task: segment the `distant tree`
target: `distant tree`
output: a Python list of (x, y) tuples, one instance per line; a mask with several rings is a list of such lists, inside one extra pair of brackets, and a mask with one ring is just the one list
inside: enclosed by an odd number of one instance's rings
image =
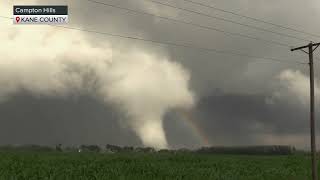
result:
[(56, 151), (62, 152), (62, 144), (57, 144), (59, 145), (56, 145), (55, 150), (56, 148)]
[(150, 147), (139, 147), (135, 149), (136, 152), (151, 153), (157, 152), (156, 151), (154, 148)]
[(161, 149), (157, 152), (162, 153), (169, 153), (171, 151), (167, 149)]
[(70, 152), (78, 152), (78, 148), (76, 147), (69, 146), (64, 148), (63, 147), (63, 151)]
[(15, 147), (17, 149), (15, 150), (30, 151), (41, 152), (54, 151), (54, 149), (50, 147), (46, 146), (34, 145), (24, 145)]
[(296, 149), (294, 147), (290, 146), (247, 146), (249, 147), (244, 146), (242, 147), (204, 147), (197, 150), (196, 152), (201, 153), (207, 153), (226, 154), (241, 154), (256, 155), (260, 154), (271, 155), (289, 155), (295, 153)]
[(123, 147), (121, 151), (124, 152), (133, 152), (134, 151), (134, 147), (126, 146), (124, 147)]
[(107, 144), (106, 147), (106, 151), (111, 152), (121, 152), (122, 148), (118, 146)]
[(101, 150), (99, 146), (95, 145), (81, 145), (80, 148), (80, 152), (100, 152)]

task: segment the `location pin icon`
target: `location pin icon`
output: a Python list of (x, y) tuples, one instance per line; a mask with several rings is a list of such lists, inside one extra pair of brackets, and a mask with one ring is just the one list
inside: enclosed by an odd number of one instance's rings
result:
[(19, 23), (20, 19), (20, 17), (16, 17), (16, 22)]

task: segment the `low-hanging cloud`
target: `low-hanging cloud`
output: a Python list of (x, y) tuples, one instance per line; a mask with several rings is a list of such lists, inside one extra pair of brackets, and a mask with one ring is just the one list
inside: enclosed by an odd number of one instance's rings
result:
[[(289, 101), (300, 104), (304, 107), (307, 107), (309, 102), (310, 96), (310, 84), (308, 75), (303, 74), (301, 71), (297, 70), (286, 69), (288, 70), (283, 70), (277, 77), (277, 81), (279, 85), (278, 84), (277, 90), (274, 91), (273, 94), (272, 98), (267, 100), (267, 101), (272, 103), (272, 99), (286, 99)], [(315, 78), (315, 95), (317, 98), (319, 94), (320, 96), (320, 89), (318, 85), (319, 84), (317, 78)], [(318, 102), (317, 99), (316, 102)]]
[(193, 103), (193, 96), (188, 87), (189, 75), (185, 69), (179, 64), (164, 59), (160, 60), (153, 57), (142, 52), (137, 52), (130, 54), (126, 54), (124, 58), (114, 63), (111, 69), (106, 74), (107, 80), (111, 81), (115, 80), (110, 87), (107, 82), (103, 84), (107, 85), (101, 88), (102, 93), (106, 93), (107, 100), (118, 104), (128, 112), (129, 118), (134, 120), (129, 122), (130, 124), (141, 138), (144, 144), (150, 145), (154, 147), (163, 148), (167, 147), (167, 144), (164, 131), (163, 132), (162, 118), (167, 111), (172, 108), (182, 107), (189, 108)]
[(159, 148), (167, 148), (168, 145), (162, 123), (162, 119), (165, 113), (172, 108), (188, 108), (193, 104), (194, 98), (192, 93), (189, 89), (189, 83), (190, 75), (185, 68), (179, 64), (146, 52), (141, 49), (129, 49), (125, 52), (116, 49), (112, 49), (111, 44), (106, 41), (97, 48), (90, 45), (80, 32), (68, 31), (62, 31), (54, 27), (7, 27), (5, 31), (1, 31), (0, 36), (3, 42), (0, 51), (3, 55), (0, 62), (0, 101), (4, 101), (21, 91), (26, 91), (35, 96), (51, 96), (60, 98), (84, 94), (93, 96), (106, 102), (117, 105), (127, 117), (125, 121), (140, 138), (144, 145)]
[[(264, 143), (273, 144), (290, 142), (304, 146), (310, 141), (300, 137), (307, 137), (309, 132), (308, 121), (309, 84), (307, 66), (256, 60), (250, 58), (202, 52), (195, 49), (173, 47), (116, 38), (106, 41), (99, 35), (91, 33), (78, 33), (41, 26), (13, 26), (11, 21), (2, 20), (0, 36), (3, 43), (0, 47), (2, 55), (0, 62), (0, 76), (1, 82), (0, 97), (2, 101), (14, 94), (23, 95), (27, 91), (34, 96), (44, 96), (57, 101), (65, 97), (62, 101), (67, 109), (72, 107), (67, 102), (73, 102), (68, 98), (82, 94), (95, 97), (98, 101), (103, 100), (104, 104), (110, 103), (117, 104), (127, 116), (121, 124), (132, 128), (146, 117), (154, 118), (147, 114), (132, 113), (139, 109), (151, 110), (151, 99), (141, 98), (137, 104), (124, 98), (126, 94), (137, 95), (130, 89), (119, 92), (114, 87), (126, 86), (126, 81), (142, 75), (133, 71), (140, 65), (153, 64), (157, 67), (151, 67), (154, 80), (159, 76), (163, 76), (161, 83), (165, 88), (156, 83), (164, 96), (170, 97), (175, 90), (171, 89), (172, 81), (165, 81), (166, 75), (176, 73), (185, 77), (178, 82), (185, 82), (189, 75), (188, 71), (192, 74), (190, 82), (186, 83), (196, 92), (198, 98), (196, 118), (200, 131), (204, 131), (212, 145), (243, 145)], [(168, 42), (184, 43), (196, 46), (236, 51), (257, 56), (286, 59), (294, 61), (299, 57), (300, 62), (308, 58), (301, 57), (296, 53), (291, 53), (288, 49), (243, 38), (225, 36), (221, 33), (181, 24), (145, 15), (141, 15), (85, 1), (73, 1), (55, 0), (54, 4), (68, 4), (70, 9), (68, 26)], [(220, 21), (141, 0), (134, 1), (126, 0), (105, 2), (129, 8), (188, 21), (261, 38), (282, 42), (295, 47), (303, 45), (298, 41), (268, 33), (253, 30), (233, 24)], [(284, 25), (298, 28), (305, 27), (305, 31), (313, 33), (320, 25), (312, 23), (294, 11), (283, 13), (282, 6), (265, 1), (253, 1), (249, 3), (218, 0), (213, 5), (223, 8), (237, 11), (242, 14)], [(193, 143), (186, 135), (192, 135), (192, 131), (182, 125), (184, 119), (174, 116), (165, 117), (164, 128), (165, 134), (171, 147), (178, 145), (189, 147), (197, 144), (197, 139)], [(9, 143), (12, 139), (9, 132), (14, 129), (6, 124), (6, 120), (18, 125), (18, 120), (29, 120), (32, 127), (43, 127), (41, 123), (33, 122), (29, 119), (36, 119), (40, 122), (45, 118), (36, 116), (43, 113), (51, 117), (46, 120), (50, 122), (55, 117), (46, 112), (60, 112), (61, 108), (57, 108), (47, 105), (45, 110), (32, 112), (34, 116), (17, 118), (16, 122), (7, 117), (3, 117), (2, 129), (7, 129), (2, 135)], [(283, 0), (282, 5), (290, 3), (293, 9), (297, 9), (306, 15), (319, 16), (318, 1), (314, 0), (307, 3), (297, 0)], [(216, 11), (176, 1), (169, 1), (172, 5), (210, 14), (246, 23), (254, 23)], [(1, 15), (12, 16), (12, 4), (52, 4), (52, 0), (22, 1), (1, 1)], [(10, 111), (6, 110), (7, 115), (24, 110), (23, 106), (32, 100), (18, 97), (23, 103), (19, 106), (15, 105), (16, 99), (7, 100), (1, 107), (13, 106)], [(299, 37), (311, 38), (297, 33), (262, 24), (255, 25)], [(73, 122), (77, 119), (61, 111), (62, 118), (54, 122), (59, 127), (67, 119)], [(89, 115), (82, 120), (95, 119), (96, 107), (80, 113)], [(112, 131), (113, 143), (121, 142), (115, 137), (119, 135), (112, 127), (107, 126), (105, 132)], [(162, 124), (161, 113), (157, 113), (156, 123), (148, 126), (157, 126), (160, 130)], [(101, 131), (96, 125), (90, 132), (92, 139)], [(84, 141), (81, 137), (73, 135), (71, 142), (96, 142), (94, 141)], [(169, 109), (170, 104), (180, 104), (166, 101), (163, 105), (163, 112)], [(49, 133), (41, 133), (43, 139), (55, 139)], [(80, 127), (75, 123), (70, 123), (69, 132)], [(143, 78), (146, 83), (151, 79), (148, 71)], [(16, 135), (26, 137), (24, 133), (19, 131)], [(31, 139), (38, 139), (30, 134), (25, 134)], [(180, 62), (183, 66), (172, 62), (172, 60)], [(64, 132), (57, 127), (56, 133)], [(133, 129), (137, 134), (143, 130)], [(299, 8), (302, 4), (307, 7), (303, 9)], [(126, 68), (131, 75), (124, 73)], [(123, 145), (132, 145), (126, 141)], [(36, 102), (44, 100), (36, 98)], [(70, 137), (70, 134), (60, 136)], [(108, 143), (101, 140), (101, 144)], [(51, 42), (57, 45), (50, 46)], [(150, 86), (144, 83), (144, 87)], [(319, 117), (318, 111), (315, 117)]]

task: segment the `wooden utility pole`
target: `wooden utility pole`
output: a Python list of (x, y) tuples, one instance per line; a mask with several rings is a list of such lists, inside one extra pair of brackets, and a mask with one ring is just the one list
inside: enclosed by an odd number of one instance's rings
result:
[[(291, 49), (291, 51), (301, 50), (309, 55), (310, 78), (310, 127), (311, 145), (311, 149), (312, 169), (312, 180), (318, 180), (317, 166), (316, 151), (316, 142), (315, 137), (316, 139), (315, 132), (315, 116), (314, 97), (314, 71), (313, 58), (313, 54), (314, 50), (318, 48), (320, 44), (320, 43), (317, 43), (315, 44), (311, 42), (308, 45), (295, 48)], [(308, 48), (308, 51), (305, 51), (306, 48)]]

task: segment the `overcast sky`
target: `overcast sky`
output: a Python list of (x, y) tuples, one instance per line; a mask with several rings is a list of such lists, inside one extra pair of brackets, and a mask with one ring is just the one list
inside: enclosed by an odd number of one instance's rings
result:
[[(90, 2), (86, 0), (43, 0), (27, 2), (27, 4), (65, 4), (69, 5), (69, 26), (84, 29), (154, 40), (241, 53), (259, 57), (276, 58), (293, 62), (286, 63), (201, 51), (197, 49), (173, 46), (65, 29), (43, 25), (13, 25), (11, 19), (0, 19), (0, 52), (2, 56), (0, 60), (0, 144), (41, 144), (52, 145), (60, 143), (67, 145), (92, 144), (104, 145), (109, 144), (143, 146), (153, 146), (159, 148), (195, 148), (206, 145), (253, 145), (274, 144), (293, 145), (299, 148), (309, 148), (309, 90), (308, 67), (294, 62), (307, 62), (307, 56), (300, 52), (290, 52), (289, 48), (256, 40), (241, 37), (226, 35), (220, 32), (166, 20), (147, 15), (136, 14), (123, 10)], [(320, 23), (315, 23), (320, 17), (320, 2), (316, 0), (303, 1), (295, 0), (268, 1), (264, 0), (193, 0), (203, 3), (284, 26), (319, 35), (313, 36), (288, 30), (195, 5), (181, 0), (157, 1), (261, 28), (316, 42), (320, 40)], [(307, 44), (309, 42), (270, 33), (176, 9), (153, 3), (148, 0), (98, 0), (109, 4), (181, 20), (226, 31), (283, 43), (293, 47)], [(26, 1), (13, 1), (5, 0), (0, 3), (1, 16), (12, 16), (12, 5), (26, 4)], [(318, 106), (320, 91), (317, 84), (320, 77), (318, 59), (315, 64), (316, 86), (316, 100)], [(319, 134), (320, 124), (317, 120), (317, 134)], [(314, 55), (320, 57), (320, 50)], [(316, 120), (320, 115), (317, 109)]]

